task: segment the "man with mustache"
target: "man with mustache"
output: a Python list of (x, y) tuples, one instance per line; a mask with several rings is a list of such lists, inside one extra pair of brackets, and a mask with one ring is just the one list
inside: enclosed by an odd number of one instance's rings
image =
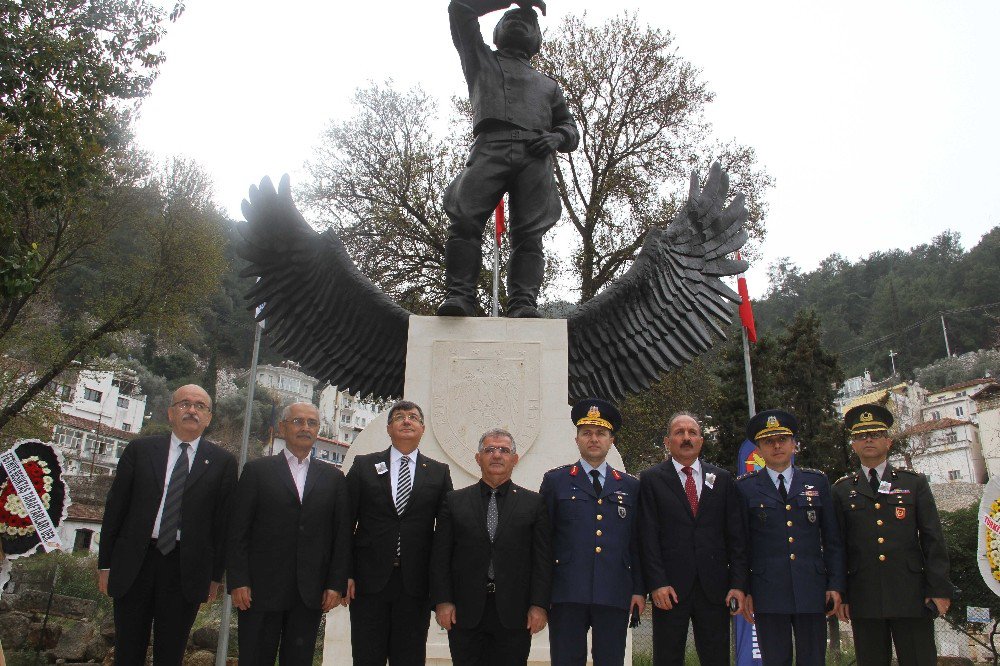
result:
[(353, 565), (344, 602), (350, 604), (352, 650), (354, 665), (379, 666), (423, 665), (425, 661), (427, 634), (430, 622), (429, 577), (431, 548), (435, 523), (445, 496), (453, 488), (449, 467), (420, 453), (418, 447), (425, 428), (422, 409), (416, 404), (402, 399), (389, 409), (386, 429), (392, 445), (386, 450), (356, 457), (346, 476), (352, 511), (350, 523), (354, 532)]
[(890, 411), (877, 404), (861, 404), (847, 411), (845, 419), (852, 447), (860, 460), (860, 469), (839, 479), (833, 486), (834, 503), (844, 535), (847, 554), (847, 595), (839, 613), (841, 619), (852, 623), (859, 666), (889, 666), (893, 643), (900, 666), (922, 666), (937, 664), (933, 618), (948, 611), (955, 589), (949, 578), (949, 558), (935, 502), (928, 483), (924, 476), (910, 469), (895, 468), (888, 464), (887, 456), (892, 443), (889, 432), (894, 420)]
[(683, 665), (689, 623), (693, 624), (696, 649), (702, 666), (722, 666), (729, 663), (729, 616), (742, 611), (747, 583), (746, 543), (743, 506), (731, 475), (723, 469), (699, 460), (703, 441), (700, 424), (693, 414), (681, 412), (672, 415), (664, 442), (671, 457), (640, 474), (640, 529), (643, 576), (653, 600), (653, 659), (656, 666)]
[(321, 615), (342, 603), (350, 562), (350, 509), (345, 477), (339, 469), (311, 456), (320, 428), (319, 412), (313, 404), (300, 401), (284, 408), (278, 430), (287, 447), (277, 454), (248, 462), (244, 467), (234, 497), (228, 540), (227, 581), (235, 606), (239, 611), (239, 650), (241, 666), (273, 666), (277, 657), (283, 666), (307, 666), (312, 663)]
[(453, 663), (457, 666), (522, 666), (528, 662), (532, 635), (545, 628), (551, 592), (551, 536), (547, 509), (542, 496), (512, 483), (511, 474), (518, 461), (516, 444), (510, 432), (497, 428), (481, 435), (475, 457), (482, 471), (481, 480), (471, 486), (449, 493), (442, 508), (434, 538), (431, 592), (438, 624), (447, 631)]
[(554, 177), (554, 152), (572, 152), (579, 144), (579, 133), (559, 86), (553, 79), (531, 68), (530, 60), (541, 48), (541, 32), (533, 6), (545, 11), (544, 0), (517, 0), (518, 8), (507, 11), (496, 25), (493, 36), (496, 52), (484, 44), (478, 18), (488, 13), (511, 6), (510, 0), (452, 0), (448, 7), (451, 31), (469, 89), (475, 139), (465, 168), (448, 187), (443, 200), (450, 222), (445, 252), (447, 297), (438, 310), (438, 316), (474, 316), (477, 308), (477, 285), (481, 264), (481, 248), (484, 225), (505, 191), (509, 193), (510, 260), (507, 269), (507, 317), (538, 317), (537, 297), (544, 271), (543, 236), (558, 220), (562, 211)]
[(152, 630), (153, 636), (153, 661), (156, 666), (180, 665), (188, 637), (200, 604), (214, 599), (220, 587), (224, 568), (224, 539), (231, 492), (236, 484), (237, 466), (234, 456), (201, 436), (212, 419), (212, 401), (203, 388), (192, 384), (175, 390), (168, 413), (172, 434), (137, 438), (128, 444), (122, 455), (105, 505), (98, 559), (99, 589), (114, 599), (115, 664), (137, 666), (144, 664)]

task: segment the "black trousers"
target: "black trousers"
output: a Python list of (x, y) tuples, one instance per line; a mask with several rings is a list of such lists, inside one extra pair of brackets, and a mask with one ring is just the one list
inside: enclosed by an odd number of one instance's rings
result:
[(895, 645), (897, 659), (899, 666), (932, 666), (938, 662), (934, 635), (933, 620), (929, 618), (889, 618), (883, 619), (851, 618), (858, 666), (889, 666), (891, 656), (891, 644)]
[(757, 630), (758, 641), (764, 666), (792, 666), (793, 648), (792, 634), (794, 630), (794, 650), (796, 666), (823, 666), (825, 662), (826, 640), (826, 619), (824, 613), (800, 614), (785, 614), (755, 613), (754, 617)]
[(689, 623), (693, 624), (696, 649), (701, 666), (728, 666), (730, 658), (730, 616), (723, 599), (709, 599), (696, 578), (691, 592), (685, 597), (680, 597), (671, 610), (653, 609), (653, 666), (684, 666), (686, 643)]
[(615, 607), (592, 604), (561, 603), (552, 605), (549, 614), (549, 636), (551, 663), (555, 666), (583, 666), (587, 660), (587, 637), (588, 629), (592, 630), (592, 653), (594, 666), (623, 666), (624, 662), (629, 615), (627, 610)]
[(386, 586), (380, 592), (367, 594), (361, 589), (350, 605), (352, 651), (354, 666), (384, 666), (388, 662), (392, 666), (421, 666), (425, 663), (426, 645), (431, 613), (428, 599), (414, 597), (407, 594), (403, 585), (399, 568), (395, 568)]
[[(531, 635), (526, 626), (510, 629), (503, 626), (496, 609), (495, 598), (492, 594), (488, 596), (479, 625), (469, 628), (456, 623), (448, 634), (450, 650), (454, 666), (523, 666), (527, 663), (531, 642)], [(457, 622), (462, 622), (460, 613)]]
[(141, 568), (135, 581), (127, 592), (113, 601), (115, 629), (115, 666), (144, 666), (152, 629), (153, 646), (153, 661), (156, 666), (179, 666), (182, 661), (189, 634), (201, 602), (189, 602), (184, 597), (180, 581), (180, 542), (168, 555), (164, 556), (152, 544), (148, 549)]
[(321, 610), (306, 607), (299, 598), (290, 609), (279, 611), (254, 611), (252, 605), (249, 610), (238, 612), (239, 630), (239, 666), (273, 666), (277, 657), (281, 666), (308, 666), (312, 664), (320, 619), (322, 614)]

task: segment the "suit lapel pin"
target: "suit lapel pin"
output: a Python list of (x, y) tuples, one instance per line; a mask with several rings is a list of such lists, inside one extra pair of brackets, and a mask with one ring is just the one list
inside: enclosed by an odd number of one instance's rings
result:
[(386, 463), (382, 462), (375, 463), (375, 468), (376, 472), (380, 475), (387, 473), (388, 471)]
[(426, 468), (427, 466), (427, 464), (426, 463), (422, 463), (422, 467)]

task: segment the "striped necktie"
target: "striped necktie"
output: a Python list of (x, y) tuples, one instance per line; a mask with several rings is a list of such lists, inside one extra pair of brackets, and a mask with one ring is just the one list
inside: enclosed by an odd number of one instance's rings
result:
[(187, 451), (190, 444), (183, 441), (180, 445), (180, 453), (171, 474), (166, 493), (157, 542), (157, 549), (164, 555), (169, 554), (175, 547), (180, 523), (183, 494), (189, 470), (189, 459)]
[[(411, 492), (412, 485), (410, 467), (409, 463), (411, 459), (407, 456), (402, 456), (399, 460), (399, 467), (395, 505), (397, 514), (401, 516), (404, 512)], [(397, 543), (396, 554), (397, 558), (401, 556), (401, 536)]]

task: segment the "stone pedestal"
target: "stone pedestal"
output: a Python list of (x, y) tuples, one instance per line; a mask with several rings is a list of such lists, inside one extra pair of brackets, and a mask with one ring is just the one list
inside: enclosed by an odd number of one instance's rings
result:
[[(480, 435), (492, 427), (502, 427), (513, 433), (520, 459), (512, 477), (515, 483), (536, 491), (546, 470), (579, 459), (568, 401), (568, 345), (566, 320), (485, 318), (410, 317), (403, 397), (420, 405), (424, 412), (426, 429), (420, 445), (421, 454), (449, 464), (456, 489), (476, 483), (480, 475), (474, 456)], [(323, 657), (325, 666), (351, 664), (350, 621), (346, 608), (328, 613)], [(371, 422), (353, 444), (343, 466), (347, 472), (355, 456), (387, 448), (386, 411)], [(451, 664), (446, 635), (432, 620), (428, 640), (427, 664)], [(533, 638), (530, 663), (550, 663), (547, 628)], [(608, 460), (613, 467), (622, 469), (621, 455), (613, 448)]]

